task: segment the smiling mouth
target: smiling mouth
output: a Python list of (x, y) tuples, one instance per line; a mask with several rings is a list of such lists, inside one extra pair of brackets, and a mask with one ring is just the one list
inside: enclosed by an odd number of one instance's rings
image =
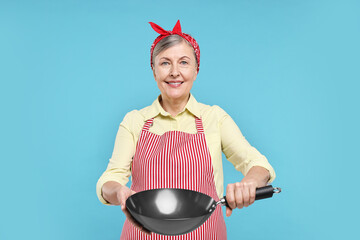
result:
[(177, 82), (168, 82), (164, 81), (168, 84), (171, 85), (180, 85), (184, 83), (185, 82), (179, 82), (181, 81)]

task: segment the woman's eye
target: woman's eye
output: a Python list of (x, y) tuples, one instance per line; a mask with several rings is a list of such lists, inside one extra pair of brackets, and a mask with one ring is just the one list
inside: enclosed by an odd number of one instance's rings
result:
[(168, 62), (162, 62), (161, 65), (168, 65), (170, 63)]
[(186, 61), (180, 61), (182, 62), (180, 63), (185, 65), (189, 63)]

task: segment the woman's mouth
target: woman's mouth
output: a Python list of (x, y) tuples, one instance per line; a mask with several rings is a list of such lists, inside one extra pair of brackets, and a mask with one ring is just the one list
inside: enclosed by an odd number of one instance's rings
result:
[(177, 87), (181, 86), (181, 84), (185, 83), (181, 81), (176, 81), (168, 82), (164, 81), (170, 86), (173, 87)]

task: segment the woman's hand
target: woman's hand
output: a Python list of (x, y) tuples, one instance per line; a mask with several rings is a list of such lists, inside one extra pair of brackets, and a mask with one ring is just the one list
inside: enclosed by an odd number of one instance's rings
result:
[(269, 173), (267, 169), (261, 167), (255, 166), (250, 169), (247, 175), (243, 178), (241, 182), (233, 183), (227, 185), (226, 192), (226, 199), (230, 208), (226, 206), (226, 215), (227, 217), (231, 216), (233, 209), (238, 208), (240, 209), (244, 207), (247, 207), (254, 203), (256, 194), (256, 188), (262, 187), (266, 185), (270, 177)]
[(250, 180), (246, 181), (242, 180), (241, 182), (232, 183), (227, 185), (226, 194), (226, 198), (227, 202), (230, 207), (226, 207), (226, 215), (227, 217), (231, 216), (232, 212), (232, 209), (238, 208), (240, 209), (244, 207), (247, 207), (254, 203), (255, 199), (255, 194), (257, 186), (257, 182), (254, 180)]
[(138, 229), (146, 234), (150, 235), (152, 233), (146, 229), (138, 222), (133, 218), (129, 212), (126, 207), (126, 199), (137, 192), (133, 191), (127, 187), (113, 181), (109, 181), (104, 184), (102, 188), (102, 192), (103, 198), (111, 204), (114, 205), (120, 205), (121, 209), (124, 213), (127, 219)]

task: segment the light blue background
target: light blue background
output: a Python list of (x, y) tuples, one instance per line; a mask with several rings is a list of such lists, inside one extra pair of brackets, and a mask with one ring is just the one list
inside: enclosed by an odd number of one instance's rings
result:
[[(231, 115), (251, 144), (266, 156), (276, 170), (277, 178), (273, 185), (283, 187), (283, 192), (272, 199), (259, 201), (249, 208), (235, 211), (231, 217), (226, 219), (229, 239), (353, 239), (358, 236), (359, 196), (358, 190), (359, 146), (360, 14), (360, 1), (319, 1), (315, 0), (283, 1), (170, 1), (30, 1), (0, 0), (0, 42), (1, 166), (0, 239), (53, 239), (119, 239), (124, 217), (119, 207), (101, 205), (96, 196), (95, 186), (111, 155), (118, 126), (125, 114), (132, 109), (139, 109), (151, 104), (159, 93), (149, 65), (149, 48), (157, 35), (147, 22), (152, 21), (167, 29), (172, 29), (177, 19), (181, 20), (183, 31), (191, 34), (197, 39), (201, 49), (201, 68), (192, 91), (199, 102), (219, 105)], [(241, 176), (224, 158), (225, 184), (241, 180)]]

